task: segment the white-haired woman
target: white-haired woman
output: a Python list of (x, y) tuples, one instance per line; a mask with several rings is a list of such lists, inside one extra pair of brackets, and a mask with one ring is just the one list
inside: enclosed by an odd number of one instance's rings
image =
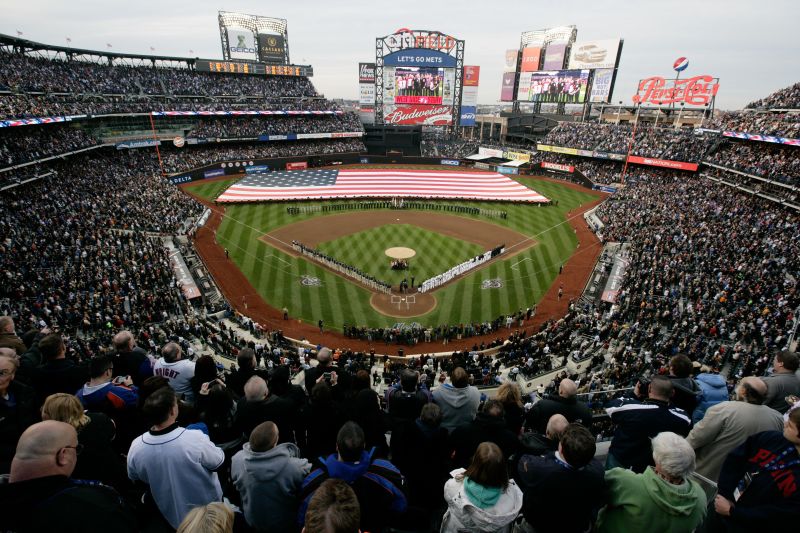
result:
[(636, 474), (628, 470), (617, 468), (607, 471), (605, 477), (609, 490), (609, 502), (598, 518), (598, 532), (623, 532), (656, 531), (664, 533), (681, 533), (694, 530), (702, 521), (706, 513), (707, 502), (705, 494), (699, 484), (689, 478), (695, 467), (695, 452), (682, 436), (669, 432), (662, 432), (652, 439), (653, 457), (656, 467), (649, 467), (643, 474)]

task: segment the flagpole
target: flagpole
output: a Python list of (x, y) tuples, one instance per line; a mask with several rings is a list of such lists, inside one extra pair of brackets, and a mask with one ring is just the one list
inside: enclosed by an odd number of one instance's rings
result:
[(153, 137), (155, 144), (156, 151), (162, 176), (166, 178), (166, 173), (164, 169), (159, 147), (158, 140), (155, 129), (154, 125), (153, 112), (151, 111), (149, 115)]

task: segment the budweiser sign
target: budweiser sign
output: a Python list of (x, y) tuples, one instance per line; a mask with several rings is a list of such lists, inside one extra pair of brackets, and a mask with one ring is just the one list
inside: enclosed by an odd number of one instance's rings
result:
[(448, 125), (452, 124), (452, 110), (449, 106), (436, 105), (432, 106), (428, 105), (421, 105), (417, 106), (408, 106), (398, 107), (383, 117), (386, 124), (399, 125)]
[(714, 78), (708, 75), (703, 75), (685, 79), (666, 79), (662, 77), (651, 77), (640, 81), (637, 93), (632, 97), (634, 104), (647, 103), (659, 105), (678, 103), (684, 103), (690, 105), (704, 105), (710, 103), (717, 94), (719, 87), (718, 78)]

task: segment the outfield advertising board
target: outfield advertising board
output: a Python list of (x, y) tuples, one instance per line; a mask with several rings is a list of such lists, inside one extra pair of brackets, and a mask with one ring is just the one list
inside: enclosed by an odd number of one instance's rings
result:
[(505, 56), (504, 73), (513, 73), (517, 71), (517, 63), (519, 52), (516, 48), (512, 50), (506, 50)]
[(459, 124), (461, 126), (471, 127), (475, 126), (476, 122), (476, 107), (468, 106), (462, 106), (461, 109)]
[(491, 148), (481, 146), (479, 149), (478, 154), (483, 156), (490, 157), (503, 158), (504, 153), (502, 150)]
[(539, 70), (542, 49), (539, 47), (527, 47), (522, 50), (522, 57), (520, 67), (520, 72), (531, 72)]
[(637, 156), (628, 156), (627, 160), (630, 163), (667, 168), (691, 171), (697, 171), (699, 164), (686, 162), (667, 160), (663, 160), (655, 158), (649, 158)]
[(541, 168), (545, 169), (552, 170), (569, 173), (573, 173), (575, 169), (570, 165), (561, 164), (543, 161), (541, 164)]
[(465, 87), (469, 87), (473, 86), (477, 87), (479, 85), (480, 71), (480, 66), (464, 66), (463, 85)]
[(614, 69), (600, 69), (596, 70), (594, 76), (592, 84), (591, 95), (589, 101), (592, 103), (606, 103), (610, 102), (612, 84), (614, 76)]
[(443, 105), (429, 105), (420, 104), (416, 105), (408, 105), (386, 106), (387, 112), (384, 116), (384, 123), (392, 125), (449, 125), (453, 124), (452, 107)]
[(503, 74), (500, 100), (505, 102), (509, 102), (514, 100), (514, 87), (516, 79), (516, 72), (507, 72)]
[(568, 43), (565, 41), (553, 41), (547, 45), (544, 55), (544, 62), (541, 70), (562, 70), (564, 67), (566, 47)]
[(620, 39), (608, 39), (606, 40), (578, 41), (573, 44), (570, 52), (569, 69), (588, 69), (615, 68), (620, 44)]
[(447, 159), (442, 159), (441, 162), (442, 165), (455, 166), (460, 166), (460, 162), (459, 160)]
[(285, 60), (285, 43), (283, 35), (262, 33), (257, 36), (259, 60), (268, 63), (283, 63)]
[(255, 60), (257, 57), (257, 50), (253, 32), (242, 29), (227, 29), (228, 47), (230, 58), (235, 59)]
[(496, 167), (496, 171), (499, 173), (504, 174), (518, 174), (520, 170), (516, 167), (508, 167), (500, 165)]
[(308, 168), (308, 163), (306, 162), (287, 162), (286, 165), (286, 170), (303, 170)]

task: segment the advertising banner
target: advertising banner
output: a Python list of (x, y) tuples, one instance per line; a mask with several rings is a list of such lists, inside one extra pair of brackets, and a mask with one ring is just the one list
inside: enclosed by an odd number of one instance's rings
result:
[(120, 142), (115, 145), (118, 150), (127, 149), (131, 149), (147, 147), (153, 147), (161, 144), (161, 140), (148, 139), (146, 140), (136, 140)]
[(392, 110), (384, 115), (384, 123), (394, 125), (449, 125), (453, 124), (452, 108), (448, 106), (434, 105), (404, 105), (402, 106), (397, 106)]
[(726, 137), (738, 138), (739, 139), (783, 144), (796, 146), (800, 146), (800, 139), (777, 137), (766, 135), (743, 133), (744, 132), (724, 131), (721, 134)]
[(569, 69), (587, 69), (614, 68), (616, 64), (620, 41), (619, 39), (610, 39), (606, 40), (580, 41), (573, 43), (570, 54)]
[(308, 163), (306, 162), (287, 162), (286, 165), (286, 170), (303, 170), (308, 168)]
[(490, 157), (503, 158), (503, 152), (502, 150), (485, 147), (479, 147), (478, 154), (483, 156)]
[(459, 125), (462, 126), (466, 126), (470, 127), (475, 126), (476, 122), (476, 107), (462, 105), (461, 109)]
[(191, 182), (192, 180), (192, 176), (190, 175), (181, 175), (179, 176), (174, 176), (170, 178), (169, 178), (171, 183), (174, 184), (178, 185), (176, 184)]
[(676, 169), (691, 171), (697, 171), (698, 167), (698, 164), (692, 163), (668, 160), (664, 160), (652, 158), (648, 158), (637, 156), (628, 156), (627, 160), (630, 163), (652, 166)]
[(518, 100), (549, 103), (571, 103), (575, 104), (584, 103), (587, 95), (589, 70), (568, 70), (564, 71), (543, 71), (527, 73), (526, 76), (530, 76), (530, 81), (524, 80), (521, 74), (520, 87), (517, 96)]
[(447, 159), (442, 159), (441, 162), (442, 165), (455, 166), (460, 166), (460, 162), (459, 160)]
[(258, 43), (259, 60), (268, 63), (283, 63), (285, 60), (285, 43), (282, 35), (272, 34), (259, 34), (257, 39)]
[(541, 168), (546, 169), (569, 173), (574, 173), (574, 167), (570, 165), (560, 164), (542, 161), (541, 164)]
[(373, 106), (375, 103), (375, 84), (359, 83), (359, 105), (363, 107), (364, 106)]
[(505, 56), (504, 73), (512, 73), (517, 71), (517, 62), (519, 51), (515, 49), (511, 50), (506, 50)]
[(522, 152), (508, 151), (504, 151), (502, 157), (512, 160), (530, 162), (530, 154)]
[(542, 70), (562, 70), (564, 67), (565, 54), (567, 45), (567, 41), (553, 41), (548, 44), (544, 54), (544, 61)]
[(590, 101), (592, 103), (607, 103), (610, 101), (611, 93), (611, 86), (614, 74), (614, 69), (599, 69), (595, 71), (591, 92)]
[(209, 178), (221, 176), (225, 175), (225, 171), (222, 169), (214, 169), (212, 170), (208, 170), (204, 172), (204, 178)]
[(392, 53), (384, 57), (384, 66), (428, 67), (447, 68), (456, 68), (456, 58), (447, 54), (435, 50), (419, 49), (407, 49)]
[(466, 87), (475, 86), (476, 88), (479, 84), (480, 72), (480, 66), (464, 66), (463, 81), (463, 86)]
[(496, 171), (499, 173), (504, 174), (518, 174), (520, 170), (516, 167), (509, 167), (500, 165), (496, 167)]
[(472, 86), (462, 86), (462, 106), (473, 107), (477, 107), (477, 101), (478, 87)]
[(560, 153), (570, 155), (578, 155), (578, 149), (566, 147), (564, 147), (554, 146), (550, 148), (553, 153)]
[(516, 73), (512, 72), (504, 73), (502, 83), (500, 100), (506, 102), (510, 102), (514, 100), (514, 88), (516, 77)]
[(708, 104), (714, 99), (719, 89), (719, 79), (708, 75), (701, 75), (685, 79), (666, 79), (662, 77), (651, 77), (640, 81), (637, 92), (632, 98), (634, 104), (647, 103), (662, 105), (680, 103), (698, 106)]
[(251, 31), (242, 29), (227, 29), (228, 45), (228, 50), (231, 59), (257, 60), (257, 51), (255, 43), (254, 35)]
[(246, 173), (256, 173), (265, 172), (269, 171), (269, 166), (267, 165), (251, 165), (253, 166), (248, 166), (245, 170)]
[(359, 63), (359, 83), (375, 83), (375, 63)]
[(455, 96), (455, 87), (456, 69), (444, 69), (444, 73), (442, 95), (442, 103), (446, 105), (453, 105)]
[(474, 164), (474, 168), (479, 169), (485, 170), (489, 170), (490, 169), (490, 165), (486, 163), (477, 162)]
[(516, 100), (527, 100), (530, 94), (531, 82), (533, 74), (530, 72), (524, 72), (519, 74), (519, 80), (517, 89), (517, 93)]
[(539, 64), (540, 62), (542, 49), (539, 47), (530, 47), (522, 49), (522, 58), (520, 68), (520, 72), (531, 72), (539, 70)]

